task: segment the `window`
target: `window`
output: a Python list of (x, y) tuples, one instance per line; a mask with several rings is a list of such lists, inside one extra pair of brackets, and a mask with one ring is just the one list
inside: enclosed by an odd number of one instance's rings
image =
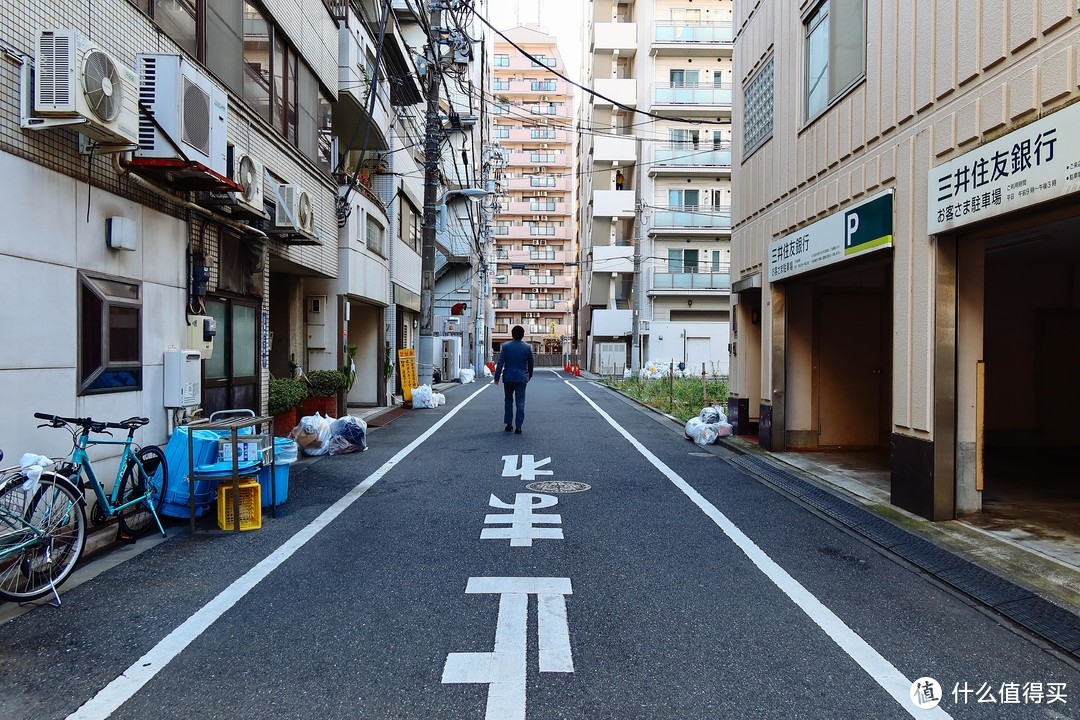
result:
[(502, 115), (509, 114), (509, 102), (494, 102), (492, 113), (496, 115)]
[(114, 279), (79, 273), (79, 361), (78, 374), (80, 395), (138, 390), (142, 387), (141, 346), (141, 288), (138, 282)]
[(669, 137), (672, 144), (681, 145), (690, 145), (697, 147), (699, 140), (699, 131), (695, 129), (694, 130), (686, 129), (677, 129), (673, 128), (669, 130)]
[(866, 0), (825, 0), (813, 10), (806, 20), (806, 119), (813, 119), (865, 74), (866, 16)]
[(699, 205), (700, 191), (696, 189), (669, 189), (668, 194), (670, 207), (689, 206), (695, 206)]
[(495, 79), (493, 82), (493, 90), (510, 90), (510, 81), (506, 80)]
[(713, 149), (718, 150), (727, 149), (723, 138), (723, 132), (719, 130), (714, 130), (712, 134), (713, 142)]
[(773, 84), (774, 58), (770, 57), (745, 86), (744, 97), (743, 152), (745, 158), (771, 138), (773, 129), (774, 95)]
[(508, 139), (510, 136), (510, 126), (503, 126), (501, 127), (495, 127), (494, 137), (502, 139)]
[(699, 70), (675, 69), (669, 70), (669, 77), (672, 87), (693, 87), (698, 84)]
[(668, 249), (668, 273), (694, 273), (698, 272), (698, 250)]
[(509, 67), (510, 63), (508, 54), (495, 54), (494, 59), (494, 67)]
[(556, 67), (556, 60), (553, 58), (548, 58), (543, 54), (534, 54), (535, 60), (531, 60), (530, 63), (532, 67), (547, 67), (551, 68)]
[(422, 215), (412, 203), (402, 195), (401, 214), (401, 220), (402, 224), (401, 235), (402, 240), (417, 253), (421, 253), (422, 249)]
[(701, 9), (674, 8), (670, 8), (670, 18), (673, 22), (688, 25), (699, 25), (701, 21)]
[(714, 88), (719, 88), (723, 87), (723, 73), (719, 70), (714, 70), (713, 73), (713, 84)]
[(368, 249), (383, 257), (387, 254), (385, 248), (385, 228), (371, 215), (366, 215), (366, 245)]

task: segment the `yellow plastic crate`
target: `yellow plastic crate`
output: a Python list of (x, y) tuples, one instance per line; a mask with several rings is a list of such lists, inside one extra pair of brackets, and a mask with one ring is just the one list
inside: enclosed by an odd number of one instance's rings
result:
[[(257, 529), (261, 528), (261, 491), (259, 483), (253, 480), (246, 480), (241, 482), (239, 486), (240, 498), (240, 530), (246, 530)], [(233, 483), (231, 480), (226, 482), (219, 483), (217, 495), (217, 510), (219, 528), (223, 530), (234, 530)]]

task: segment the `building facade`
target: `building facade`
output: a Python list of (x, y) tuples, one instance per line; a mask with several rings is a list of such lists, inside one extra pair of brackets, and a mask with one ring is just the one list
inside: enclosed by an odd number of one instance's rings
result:
[(1075, 289), (1080, 255), (1068, 238), (1076, 229), (1076, 152), (1064, 129), (1076, 122), (1078, 9), (1054, 3), (983, 4), (975, 16), (964, 3), (913, 4), (886, 0), (832, 0), (794, 4), (768, 1), (737, 4), (735, 21), (736, 128), (733, 263), (737, 296), (730, 411), (739, 432), (758, 430), (764, 448), (877, 451), (890, 468), (892, 503), (931, 519), (947, 519), (977, 511), (1017, 491), (1037, 500), (1064, 491), (1059, 482), (1018, 480), (1017, 459), (1044, 465), (1078, 444), (1065, 416), (1078, 391), (1066, 368), (1076, 368), (1080, 317)]
[(531, 27), (517, 27), (504, 32), (509, 40), (536, 58), (531, 60), (501, 38), (495, 38), (492, 83), (493, 102), (492, 137), (500, 145), (501, 188), (499, 213), (494, 223), (495, 271), (491, 282), (494, 317), (491, 339), (494, 352), (510, 338), (513, 325), (525, 328), (525, 339), (537, 352), (562, 354), (568, 350), (573, 338), (574, 282), (576, 253), (574, 247), (574, 139), (572, 131), (573, 95), (567, 82), (548, 71), (554, 69), (565, 75), (565, 67), (554, 37)]
[[(717, 376), (727, 374), (730, 304), (732, 2), (724, 0), (691, 3), (663, 0), (636, 0), (632, 2), (592, 3), (584, 70), (590, 87), (598, 94), (589, 97), (581, 113), (582, 179), (580, 194), (581, 252), (581, 331), (586, 340), (589, 369), (606, 374), (654, 360)], [(635, 319), (640, 345), (633, 347)]]

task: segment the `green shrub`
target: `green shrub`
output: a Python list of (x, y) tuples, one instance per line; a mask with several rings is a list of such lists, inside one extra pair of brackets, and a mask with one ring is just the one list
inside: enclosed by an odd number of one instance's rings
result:
[(701, 378), (675, 378), (671, 384), (668, 378), (653, 380), (633, 379), (605, 379), (601, 382), (617, 389), (641, 403), (668, 413), (685, 422), (691, 417), (697, 416), (703, 407), (714, 402), (726, 413), (728, 394), (728, 386), (726, 380), (719, 378), (707, 378), (704, 389)]
[(308, 372), (307, 377), (311, 397), (334, 397), (348, 386), (348, 378), (342, 372), (335, 370), (319, 370)]
[(308, 395), (308, 386), (304, 381), (286, 378), (281, 379), (271, 379), (269, 383), (268, 406), (268, 412), (272, 415), (277, 415), (299, 405)]

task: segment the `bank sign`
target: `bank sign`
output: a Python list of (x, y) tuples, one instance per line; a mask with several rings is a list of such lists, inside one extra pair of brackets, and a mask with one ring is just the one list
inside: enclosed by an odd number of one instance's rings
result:
[(772, 282), (843, 261), (853, 257), (892, 246), (893, 210), (893, 190), (886, 190), (861, 203), (827, 217), (770, 244), (768, 260), (768, 280)]
[(928, 234), (935, 234), (1060, 197), (1080, 190), (1080, 135), (1074, 130), (1080, 122), (1080, 105), (1074, 104), (949, 161), (931, 170), (928, 175)]

